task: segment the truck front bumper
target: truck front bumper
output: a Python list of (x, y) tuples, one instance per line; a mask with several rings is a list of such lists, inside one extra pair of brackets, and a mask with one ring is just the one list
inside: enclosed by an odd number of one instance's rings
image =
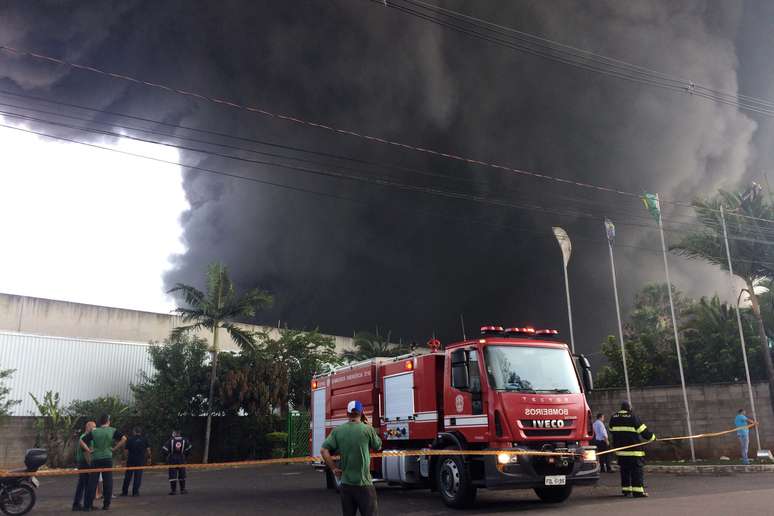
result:
[(483, 456), (484, 475), (482, 487), (494, 489), (520, 487), (525, 488), (546, 487), (546, 476), (564, 476), (566, 485), (592, 485), (598, 482), (600, 477), (599, 461), (585, 461), (576, 456), (562, 457), (552, 457), (523, 455), (513, 456), (511, 461), (506, 464), (499, 464), (497, 456)]

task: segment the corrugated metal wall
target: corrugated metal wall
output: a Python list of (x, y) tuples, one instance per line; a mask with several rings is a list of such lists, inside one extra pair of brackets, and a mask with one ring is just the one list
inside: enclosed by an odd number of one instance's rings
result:
[(148, 356), (147, 345), (131, 343), (45, 336), (0, 332), (0, 369), (15, 369), (13, 376), (6, 384), (11, 390), (11, 398), (22, 400), (15, 408), (13, 415), (29, 415), (38, 413), (29, 392), (40, 398), (49, 390), (60, 393), (62, 403), (66, 405), (75, 400), (86, 400), (113, 394), (126, 401), (131, 399), (130, 383), (138, 383), (140, 371), (150, 373), (153, 369)]

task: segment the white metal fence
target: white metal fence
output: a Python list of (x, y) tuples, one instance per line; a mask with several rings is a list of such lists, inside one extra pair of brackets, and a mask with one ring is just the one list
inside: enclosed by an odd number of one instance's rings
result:
[(141, 370), (149, 373), (153, 371), (146, 344), (34, 335), (0, 331), (0, 369), (14, 369), (15, 373), (5, 385), (11, 389), (11, 398), (22, 402), (14, 408), (13, 415), (26, 415), (37, 414), (30, 393), (40, 398), (47, 391), (59, 392), (63, 405), (75, 400), (86, 400), (113, 394), (125, 401), (131, 400), (130, 384), (137, 383)]

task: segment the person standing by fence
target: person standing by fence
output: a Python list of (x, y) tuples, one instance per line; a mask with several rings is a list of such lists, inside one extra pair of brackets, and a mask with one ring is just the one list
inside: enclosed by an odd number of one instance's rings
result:
[[(75, 495), (72, 507), (72, 511), (80, 511), (84, 508), (89, 478), (88, 468), (89, 470), (91, 460), (90, 451), (88, 453), (77, 445), (75, 455), (77, 468), (83, 472), (78, 474), (78, 481)], [(80, 435), (79, 442), (96, 427), (96, 421), (88, 421), (85, 425), (83, 434)]]
[(180, 486), (180, 494), (187, 494), (186, 485), (186, 470), (183, 466), (186, 462), (186, 456), (191, 452), (192, 445), (186, 438), (182, 437), (180, 431), (176, 430), (172, 432), (172, 437), (162, 448), (162, 452), (166, 457), (167, 464), (171, 466), (168, 471), (168, 476), (170, 484), (170, 490), (169, 495), (176, 495), (176, 487), (179, 482)]
[[(602, 413), (598, 413), (595, 421), (593, 424), (594, 440), (592, 444), (596, 446), (598, 452), (609, 450), (609, 438), (606, 426), (605, 425), (605, 415)], [(610, 463), (610, 457), (608, 453), (603, 455), (599, 456), (600, 467), (600, 471), (611, 473), (612, 471)]]
[[(92, 459), (91, 464), (92, 469), (113, 468), (113, 453), (123, 447), (127, 439), (121, 432), (110, 426), (110, 415), (104, 414), (99, 419), (99, 426), (79, 440), (80, 447), (87, 453), (89, 452), (89, 444), (93, 445)], [(84, 509), (89, 511), (93, 508), (100, 472), (90, 474)], [(113, 482), (112, 472), (102, 472), (103, 482), (103, 509), (109, 509), (112, 499), (112, 492)]]
[(739, 409), (734, 421), (734, 424), (737, 429), (737, 436), (740, 442), (741, 459), (743, 464), (748, 464), (750, 463), (748, 455), (749, 445), (749, 430), (748, 425), (756, 424), (754, 420), (746, 416), (745, 409)]
[[(127, 467), (133, 467), (144, 466), (150, 462), (151, 452), (147, 439), (142, 434), (142, 430), (138, 427), (133, 427), (133, 434), (127, 441), (125, 448), (127, 452), (127, 459), (126, 463)], [(139, 496), (139, 491), (141, 486), (143, 470), (127, 470), (124, 475), (121, 496), (127, 496), (130, 483), (132, 483), (132, 496)]]

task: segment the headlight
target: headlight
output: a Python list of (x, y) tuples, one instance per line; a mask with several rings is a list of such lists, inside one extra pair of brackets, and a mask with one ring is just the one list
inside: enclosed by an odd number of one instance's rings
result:
[(583, 456), (582, 454), (583, 461), (588, 462), (595, 462), (597, 461), (597, 457), (596, 450), (588, 449), (587, 449), (583, 451)]
[(497, 455), (498, 462), (501, 464), (507, 464), (510, 462), (511, 456), (510, 454), (506, 453), (501, 453)]

